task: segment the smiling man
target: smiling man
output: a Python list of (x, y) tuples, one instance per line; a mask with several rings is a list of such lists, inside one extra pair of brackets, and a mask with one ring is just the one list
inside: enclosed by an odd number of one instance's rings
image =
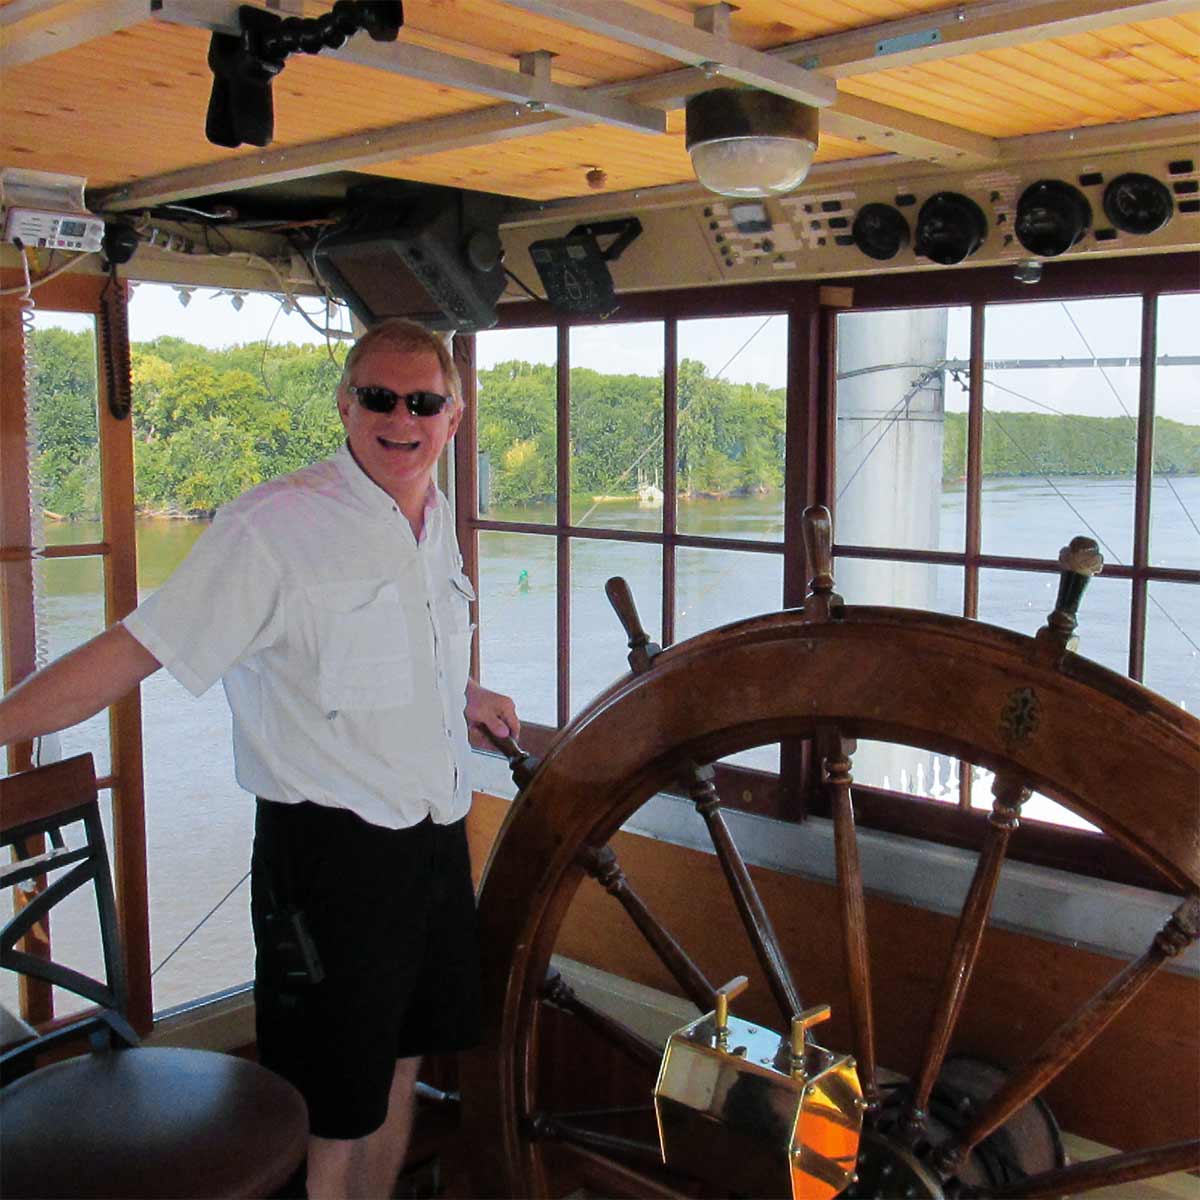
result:
[(407, 1148), (420, 1055), (455, 1051), (474, 1042), (478, 1024), (478, 967), (465, 818), (470, 805), (468, 723), (501, 735), (520, 732), (512, 701), (469, 680), (472, 587), (463, 574), (449, 506), (432, 481), (433, 469), (464, 414), (459, 375), (441, 338), (410, 322), (390, 319), (372, 328), (349, 353), (336, 399), (347, 442), (332, 458), (257, 487), (224, 508), (171, 578), (122, 622), (27, 680), (0, 702), (0, 742), (5, 744), (71, 725), (109, 704), (162, 665), (195, 695), (221, 679), (231, 705), (237, 779), (257, 800), (251, 907), (256, 947), (255, 992), (260, 1059), (298, 1085), (310, 1108), (308, 1192), (313, 1197), (388, 1197)]

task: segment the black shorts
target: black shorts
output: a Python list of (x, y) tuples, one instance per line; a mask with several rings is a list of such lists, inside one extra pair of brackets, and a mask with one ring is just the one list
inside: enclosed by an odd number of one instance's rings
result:
[[(479, 1035), (479, 972), (474, 900), (464, 821), (441, 827), (428, 819), (409, 829), (391, 830), (369, 824), (350, 812), (307, 803), (282, 804), (259, 799), (252, 864), (251, 912), (256, 944), (256, 1023), (260, 1061), (294, 1083), (306, 1098), (313, 1135), (350, 1140), (368, 1135), (384, 1122), (396, 1059), (456, 1051), (477, 1043)], [(324, 973), (319, 983), (304, 977), (304, 956), (295, 950), (295, 927), (288, 913), (299, 909)]]

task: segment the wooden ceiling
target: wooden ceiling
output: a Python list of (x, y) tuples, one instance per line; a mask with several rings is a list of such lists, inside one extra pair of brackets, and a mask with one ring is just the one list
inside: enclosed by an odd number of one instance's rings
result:
[[(1022, 136), (1105, 125), (1113, 146), (1134, 145), (1164, 121), (1200, 132), (1200, 4), (1161, 0), (983, 0), (948, 6), (941, 0), (747, 0), (727, 15), (692, 0), (408, 0), (398, 43), (374, 43), (360, 33), (340, 52), (293, 56), (274, 82), (275, 134), (269, 148), (222, 149), (205, 140), (204, 122), (212, 78), (206, 59), (211, 30), (233, 28), (237, 5), (215, 0), (141, 0), (5, 0), (0, 7), (0, 164), (82, 176), (116, 209), (347, 170), (496, 192), (536, 202), (685, 183), (693, 178), (683, 141), (682, 101), (711, 84), (693, 52), (697, 35), (708, 38), (722, 67), (747, 54), (753, 70), (779, 71), (837, 93), (823, 110), (818, 162), (933, 160), (957, 168), (1011, 160)], [(573, 98), (598, 108), (634, 105), (637, 112), (667, 112), (665, 133), (644, 132), (572, 112)], [(517, 55), (551, 51), (549, 100), (525, 105), (534, 76), (520, 74)], [(274, 10), (314, 17), (333, 4), (274, 0)], [(697, 29), (697, 12), (708, 7), (708, 33)], [(595, 167), (605, 173), (599, 189), (586, 178)]]

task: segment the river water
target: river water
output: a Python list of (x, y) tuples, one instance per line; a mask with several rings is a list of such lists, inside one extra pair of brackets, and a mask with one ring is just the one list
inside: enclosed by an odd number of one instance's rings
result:
[[(246, 883), (254, 804), (234, 783), (227, 706), (218, 686), (197, 701), (163, 671), (143, 684), (149, 884), (155, 1008), (161, 1009), (247, 981), (252, 965)], [(485, 532), (481, 536), (481, 650), (483, 683), (515, 695), (523, 720), (554, 723), (555, 539), (526, 534)], [(1079, 516), (1110, 546), (1109, 560), (1129, 561), (1133, 487), (1128, 480), (988, 480), (984, 497), (985, 552), (1051, 558), (1080, 529)], [(661, 605), (661, 554), (656, 546), (578, 539), (572, 549), (572, 712), (626, 670), (624, 638), (603, 594), (604, 579), (619, 573), (631, 583), (647, 631), (657, 639)], [(777, 554), (684, 548), (677, 551), (678, 639), (780, 605), (783, 559)], [(1200, 713), (1200, 586), (1156, 583), (1150, 590), (1146, 684)], [(55, 657), (103, 629), (102, 569), (96, 559), (66, 559), (40, 565), (45, 655)], [(888, 603), (896, 597), (925, 597), (922, 606), (956, 614), (962, 610), (961, 569), (841, 561), (837, 564), (838, 588), (850, 603)], [(1184, 477), (1154, 488), (1154, 561), (1174, 567), (1200, 567), (1200, 537), (1193, 523), (1200, 512), (1200, 477)], [(980, 618), (1031, 634), (1054, 605), (1055, 576), (1041, 573), (991, 570), (982, 572)], [(1081, 652), (1121, 672), (1127, 665), (1129, 584), (1100, 576), (1089, 588), (1081, 610)], [(782, 500), (770, 497), (681, 503), (680, 527), (689, 533), (779, 541), (782, 536)], [(159, 586), (206, 527), (202, 522), (143, 520), (138, 525), (139, 584), (143, 595)], [(941, 768), (918, 755), (873, 759), (865, 746), (856, 765), (856, 778), (915, 786), (919, 762), (926, 791)], [(623, 501), (601, 504), (587, 517), (587, 525), (649, 530), (661, 528), (661, 511)], [(108, 772), (107, 721), (100, 716), (61, 735), (62, 755), (92, 751), (100, 774)], [(78, 920), (65, 915), (55, 937), (82, 965), (97, 958), (81, 900)], [(941, 494), (940, 548), (962, 546), (963, 490), (950, 486)], [(100, 540), (100, 529), (86, 524), (49, 524), (46, 537), (51, 544)], [(553, 519), (549, 508), (489, 513), (495, 519), (541, 521)], [(774, 750), (764, 747), (738, 757), (752, 765), (771, 766)], [(160, 964), (229, 892), (229, 898), (164, 966)]]

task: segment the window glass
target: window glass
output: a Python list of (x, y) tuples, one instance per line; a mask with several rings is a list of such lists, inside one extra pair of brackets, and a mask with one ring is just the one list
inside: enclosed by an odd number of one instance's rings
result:
[(990, 554), (1056, 559), (1059, 548), (1081, 533), (1095, 538), (1108, 561), (1129, 565), (1132, 556), (1140, 350), (1141, 301), (1137, 297), (989, 306), (985, 315), (982, 550)]
[(966, 467), (966, 394), (962, 385), (969, 343), (969, 311), (942, 308), (839, 314), (837, 327), (836, 540), (840, 544), (915, 549), (963, 550), (962, 481)]
[[(963, 607), (964, 577), (963, 568), (897, 561), (876, 561), (837, 556), (834, 563), (835, 589), (849, 604), (895, 606), (960, 615)], [(852, 770), (857, 783), (957, 803), (957, 761), (906, 745), (860, 738)]]
[(557, 421), (557, 331), (553, 328), (478, 333), (476, 341), (479, 513), (484, 519), (555, 524)]
[[(1032, 636), (1044, 625), (1057, 600), (1058, 575), (1053, 573), (994, 570), (980, 571), (979, 619)], [(1100, 577), (1091, 580), (1080, 605), (1077, 630), (1077, 652), (1121, 674), (1128, 672), (1130, 581)], [(1023, 809), (1024, 817), (1079, 828), (1096, 828), (1041, 793), (1034, 793)], [(991, 808), (991, 774), (976, 767), (974, 776), (982, 781), (972, 789), (972, 807)]]
[(32, 513), (34, 544), (76, 544), (103, 540), (99, 523), (102, 514), (97, 389), (97, 349), (94, 320), (90, 315), (37, 311), (34, 317), (34, 329), (28, 343), (27, 370), (31, 387), (30, 430), (34, 443), (32, 480), (38, 501)]
[[(676, 637), (681, 640), (746, 617), (778, 610), (782, 604), (783, 558), (779, 554), (712, 550), (681, 547), (676, 552)], [(779, 768), (778, 744), (770, 744), (736, 754), (722, 761), (776, 772)]]
[(580, 538), (571, 541), (571, 567), (570, 708), (573, 716), (591, 699), (629, 671), (627, 638), (603, 588), (610, 577), (622, 576), (629, 586), (642, 624), (653, 642), (661, 643), (662, 581), (662, 550), (656, 545)]
[(1160, 297), (1158, 311), (1153, 484), (1151, 504), (1150, 559), (1153, 564), (1178, 568), (1200, 569), (1200, 361), (1197, 356), (1196, 328), (1200, 328), (1200, 293)]
[[(1097, 832), (1098, 827), (1043, 793), (1034, 791), (1023, 805), (1021, 811), (1021, 821), (1037, 821), (1060, 826)], [(975, 765), (972, 770), (972, 808), (990, 810), (993, 805), (992, 789), (995, 777), (993, 773)]]
[(1194, 714), (1200, 716), (1200, 584), (1152, 582), (1148, 586), (1147, 628), (1144, 684)]
[[(1044, 625), (1056, 602), (1059, 577), (1057, 573), (998, 570), (980, 571), (979, 620), (1032, 636)], [(1080, 604), (1077, 619), (1078, 653), (1121, 674), (1128, 673), (1130, 581), (1101, 576), (1091, 580)]]
[(482, 530), (479, 534), (479, 623), (480, 681), (486, 687), (513, 696), (521, 721), (556, 725), (556, 630), (557, 614), (556, 541), (554, 537)]
[(678, 530), (691, 534), (783, 541), (784, 442), (786, 429), (787, 315), (776, 315), (679, 321), (678, 326), (677, 414)]
[[(101, 633), (106, 626), (103, 563), (100, 557), (87, 557), (36, 560), (34, 566), (35, 606), (37, 629), (37, 659), (40, 666), (50, 662)], [(85, 753), (93, 754), (97, 778), (111, 774), (111, 756), (107, 708), (83, 722), (42, 739), (37, 759), (48, 762)], [(56, 539), (62, 531), (48, 525), (47, 536)]]
[(572, 328), (570, 338), (571, 523), (582, 526), (658, 532), (662, 527), (663, 324), (655, 322)]
[[(143, 596), (161, 586), (208, 525), (213, 511), (257, 483), (321, 459), (345, 441), (334, 398), (346, 346), (310, 327), (283, 298), (141, 283), (130, 304), (139, 591)], [(255, 803), (234, 781), (229, 709), (219, 686), (196, 700), (162, 670), (143, 684), (143, 722), (153, 1003), (157, 1010), (246, 983), (254, 974), (246, 876), (249, 865)], [(324, 328), (328, 316), (316, 302), (305, 301), (313, 322)]]
[(839, 555), (834, 562), (835, 591), (849, 604), (894, 606), (959, 615), (963, 612), (964, 576), (962, 568), (931, 564), (860, 559)]

